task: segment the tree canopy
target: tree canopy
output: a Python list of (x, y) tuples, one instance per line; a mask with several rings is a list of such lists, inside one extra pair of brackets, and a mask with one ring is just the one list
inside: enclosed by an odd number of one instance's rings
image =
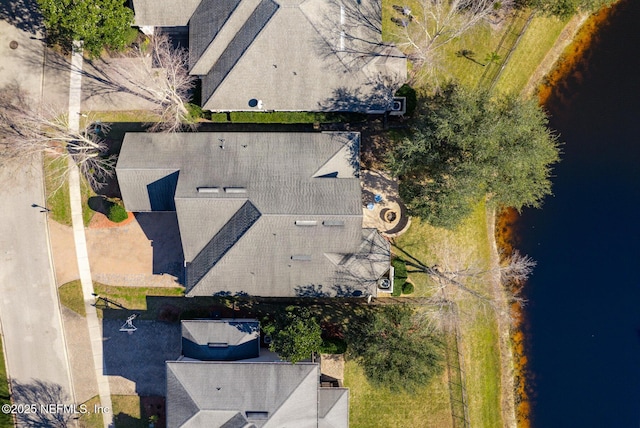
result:
[(474, 205), (484, 198), (498, 206), (520, 209), (526, 206), (539, 207), (544, 197), (551, 193), (551, 166), (560, 160), (557, 138), (549, 128), (546, 113), (532, 100), (525, 100), (512, 96), (492, 96), (486, 91), (468, 90), (454, 84), (449, 84), (424, 100), (422, 113), (414, 123), (411, 134), (400, 141), (390, 155), (389, 167), (400, 179), (400, 195), (412, 214), (428, 221), (435, 226), (454, 228), (472, 211)]
[(317, 320), (310, 314), (309, 309), (288, 307), (286, 311), (276, 315), (275, 321), (267, 323), (263, 330), (267, 333), (272, 334), (272, 341), (270, 345), (270, 350), (277, 353), (281, 357), (286, 360), (294, 363), (311, 358), (312, 354), (318, 352), (322, 346), (321, 327)]
[(73, 40), (84, 40), (84, 47), (92, 56), (98, 56), (103, 48), (107, 47), (117, 50), (124, 48), (127, 43), (127, 36), (132, 31), (131, 26), (133, 22), (133, 11), (125, 5), (125, 1), (121, 0), (37, 0), (44, 18), (48, 38), (51, 43), (57, 43), (69, 49)]
[(386, 386), (393, 390), (404, 389), (410, 391), (425, 385), (435, 376), (441, 372), (443, 354), (437, 343), (437, 338), (428, 332), (414, 320), (413, 311), (410, 307), (402, 305), (388, 305), (368, 312), (360, 322), (350, 326), (347, 332), (348, 354), (360, 362), (368, 379), (374, 384)]

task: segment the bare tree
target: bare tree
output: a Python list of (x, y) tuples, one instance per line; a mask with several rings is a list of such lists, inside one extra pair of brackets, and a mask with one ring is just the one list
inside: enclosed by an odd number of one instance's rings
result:
[(512, 255), (503, 258), (498, 266), (482, 267), (473, 251), (467, 247), (457, 246), (444, 240), (438, 247), (432, 250), (438, 255), (439, 264), (428, 265), (417, 259), (401, 249), (396, 247), (401, 252), (410, 273), (424, 273), (431, 278), (432, 290), (430, 302), (420, 313), (422, 320), (428, 325), (441, 331), (448, 331), (459, 322), (459, 315), (456, 308), (460, 302), (466, 299), (471, 299), (473, 305), (465, 305), (466, 309), (482, 310), (489, 309), (496, 312), (502, 312), (502, 307), (495, 294), (486, 294), (476, 289), (472, 284), (491, 280), (491, 277), (497, 275), (501, 280), (504, 290), (504, 297), (508, 303), (525, 303), (520, 294), (522, 285), (532, 271), (536, 263), (530, 257), (520, 255), (516, 250)]
[(442, 47), (466, 33), (482, 22), (494, 16), (501, 10), (511, 8), (513, 0), (419, 0), (418, 5), (418, 10), (412, 10), (407, 6), (394, 8), (399, 15), (391, 19), (397, 26), (394, 36), (399, 40), (398, 45), (408, 54), (409, 58), (414, 64), (414, 69), (431, 69), (438, 64), (437, 54)]
[[(100, 136), (109, 131), (108, 124), (96, 124), (87, 117), (88, 128), (76, 131), (69, 127), (68, 117), (46, 107), (36, 108), (35, 104), (15, 82), (0, 89), (0, 165), (21, 160), (36, 154), (45, 154), (60, 158), (71, 158), (79, 168), (91, 186), (95, 189), (104, 185), (104, 180), (113, 174), (113, 169), (116, 157), (108, 155), (105, 140)], [(66, 174), (67, 168), (62, 168), (58, 173)]]
[[(492, 20), (502, 11), (511, 9), (514, 0), (419, 0), (411, 5), (414, 9), (408, 6), (394, 5), (391, 21), (396, 24), (391, 36), (395, 44), (382, 40), (382, 9), (380, 1), (370, 0), (329, 0), (322, 9), (309, 16), (318, 30), (320, 37), (317, 44), (317, 51), (323, 55), (337, 55), (343, 65), (351, 69), (359, 69), (373, 57), (404, 57), (405, 53), (414, 65), (413, 74), (425, 72), (431, 75), (439, 66), (438, 54), (442, 47), (465, 34), (482, 22)], [(398, 50), (396, 44), (402, 51)]]
[(106, 73), (107, 77), (107, 85), (112, 84), (127, 87), (128, 91), (149, 101), (155, 106), (153, 110), (159, 117), (159, 121), (151, 124), (150, 130), (154, 132), (175, 132), (181, 130), (192, 123), (187, 107), (195, 84), (196, 77), (189, 74), (188, 67), (189, 56), (187, 51), (180, 47), (174, 47), (166, 34), (158, 33), (148, 39), (150, 43), (141, 45), (137, 49), (135, 58), (131, 61), (120, 61), (116, 59), (109, 64), (109, 69)]

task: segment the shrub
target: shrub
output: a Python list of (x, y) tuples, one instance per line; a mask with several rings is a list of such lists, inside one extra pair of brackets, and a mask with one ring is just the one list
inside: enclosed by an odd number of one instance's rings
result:
[(110, 221), (116, 223), (120, 223), (128, 218), (128, 214), (125, 209), (121, 205), (114, 203), (109, 209), (108, 217)]
[(409, 282), (405, 282), (402, 287), (402, 294), (412, 294), (414, 291), (414, 286), (413, 284)]
[(186, 107), (188, 111), (188, 120), (191, 122), (195, 122), (199, 119), (203, 117), (203, 111), (201, 107), (196, 104), (191, 103), (187, 103)]
[(337, 338), (326, 338), (328, 339), (323, 339), (322, 344), (320, 349), (320, 353), (329, 354), (341, 354), (346, 352), (347, 345), (345, 341), (341, 339)]
[(394, 288), (391, 296), (397, 297), (401, 295), (405, 283), (407, 278), (407, 271), (405, 262), (399, 258), (394, 258), (391, 263), (394, 268)]
[(417, 95), (416, 90), (407, 84), (405, 84), (400, 87), (396, 93), (396, 96), (401, 97), (406, 97), (406, 115), (411, 116), (415, 110), (417, 106)]

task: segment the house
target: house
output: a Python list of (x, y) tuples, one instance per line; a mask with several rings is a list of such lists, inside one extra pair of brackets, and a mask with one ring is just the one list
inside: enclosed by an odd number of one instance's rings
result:
[(388, 274), (390, 263), (390, 244), (374, 229), (362, 229), (362, 199), (359, 175), (359, 133), (324, 132), (320, 133), (184, 133), (174, 134), (128, 133), (125, 137), (116, 169), (119, 184), (126, 209), (135, 212), (176, 211), (184, 258), (186, 296), (201, 296), (225, 294), (245, 294), (269, 297), (312, 296), (376, 296), (378, 281)]
[[(319, 364), (304, 362), (294, 364), (280, 361), (277, 355), (260, 359), (260, 330), (258, 321), (253, 319), (182, 320), (183, 354), (178, 361), (167, 362), (167, 427), (222, 427), (229, 428), (268, 427), (318, 427), (335, 428), (348, 427), (348, 389), (341, 387), (326, 387), (332, 382), (323, 382)], [(237, 361), (220, 361), (232, 359)]]
[(186, 320), (181, 322), (182, 330), (182, 355), (187, 358), (208, 361), (232, 361), (256, 358), (260, 355), (260, 326), (258, 321), (253, 319), (219, 319), (217, 320)]
[(214, 111), (250, 111), (254, 110), (383, 112), (391, 108), (393, 94), (407, 78), (407, 57), (394, 47), (381, 42), (381, 0), (344, 1), (340, 0), (183, 0), (133, 0), (135, 23), (149, 34), (157, 29), (171, 33), (183, 33), (188, 40), (190, 74), (200, 77), (202, 108)]
[(229, 362), (176, 361), (167, 363), (167, 428), (210, 427), (241, 428), (256, 427), (337, 428), (348, 427), (349, 394), (347, 388), (325, 388), (319, 386), (319, 365), (315, 363), (259, 362)]

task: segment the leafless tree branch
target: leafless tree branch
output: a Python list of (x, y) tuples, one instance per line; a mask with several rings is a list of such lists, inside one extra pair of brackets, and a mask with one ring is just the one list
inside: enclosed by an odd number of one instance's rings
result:
[(192, 125), (187, 107), (194, 87), (196, 78), (188, 73), (188, 53), (185, 49), (173, 46), (166, 33), (157, 33), (148, 39), (149, 43), (138, 47), (134, 58), (130, 60), (115, 59), (109, 63), (101, 81), (101, 85), (124, 87), (130, 92), (150, 102), (154, 105), (153, 111), (159, 116), (159, 121), (151, 123), (150, 131), (155, 132), (176, 132)]
[(397, 44), (409, 57), (414, 64), (414, 70), (425, 70), (428, 74), (433, 67), (437, 67), (439, 50), (444, 46), (468, 32), (482, 22), (494, 16), (502, 9), (508, 9), (513, 5), (513, 0), (420, 0), (418, 10), (412, 10), (407, 7), (398, 8), (399, 18), (391, 18), (398, 25), (394, 36), (401, 41)]
[[(91, 186), (96, 189), (104, 185), (104, 180), (113, 174), (116, 158), (108, 155), (105, 141), (93, 124), (89, 128), (76, 131), (69, 127), (68, 117), (46, 107), (37, 108), (17, 83), (11, 83), (0, 90), (0, 163), (4, 164), (21, 160), (36, 154), (49, 155), (58, 158), (71, 158), (78, 166)], [(108, 125), (101, 124), (103, 132), (108, 130)], [(56, 174), (66, 174), (66, 169), (61, 169)], [(89, 117), (87, 123), (92, 124)]]

